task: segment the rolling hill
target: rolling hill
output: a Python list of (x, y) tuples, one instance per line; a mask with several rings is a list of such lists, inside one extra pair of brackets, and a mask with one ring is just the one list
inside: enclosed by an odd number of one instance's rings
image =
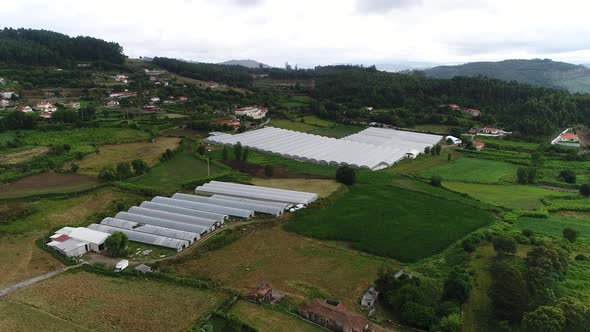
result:
[(514, 81), (552, 88), (563, 89), (573, 92), (590, 92), (590, 69), (584, 66), (562, 62), (558, 62), (547, 59), (534, 59), (530, 60), (507, 60), (496, 62), (475, 62), (452, 66), (440, 66), (429, 69), (423, 71), (425, 75), (436, 78), (451, 78), (457, 76), (463, 76), (472, 77), (483, 76), (508, 81)]
[(261, 66), (264, 68), (270, 68), (272, 67), (268, 65), (254, 60), (248, 59), (244, 59), (240, 60), (230, 60), (223, 62), (217, 64), (226, 65), (237, 65), (249, 68), (254, 68), (252, 69), (259, 68)]

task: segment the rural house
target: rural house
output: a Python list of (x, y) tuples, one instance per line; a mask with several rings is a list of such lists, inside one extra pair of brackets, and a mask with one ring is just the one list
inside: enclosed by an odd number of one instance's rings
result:
[(121, 104), (118, 101), (112, 100), (106, 103), (107, 107), (114, 108), (119, 106)]
[(48, 102), (40, 102), (35, 105), (35, 109), (39, 111), (50, 113), (51, 113), (57, 110), (57, 107), (52, 104)]
[(245, 116), (249, 117), (253, 119), (261, 119), (265, 117), (268, 111), (268, 108), (264, 107), (254, 106), (250, 106), (246, 107), (243, 107), (238, 109), (234, 112), (236, 116)]
[(484, 142), (474, 141), (473, 140), (473, 145), (477, 151), (480, 151), (484, 149), (485, 148), (485, 144)]
[(578, 135), (572, 132), (566, 132), (568, 133), (564, 133), (560, 134), (560, 142), (575, 143), (579, 143), (579, 139)]
[(11, 101), (8, 99), (0, 99), (0, 107), (6, 107), (11, 105)]
[(25, 113), (29, 113), (33, 112), (33, 109), (29, 106), (22, 106), (18, 107), (18, 110)]
[(273, 300), (273, 289), (271, 284), (266, 282), (258, 285), (252, 292), (248, 294), (248, 299), (257, 302), (272, 302)]
[(363, 316), (346, 311), (345, 307), (337, 301), (327, 300), (317, 300), (311, 303), (306, 304), (298, 308), (299, 314), (304, 318), (333, 331), (352, 332), (360, 332), (367, 331), (369, 327), (369, 323)]
[(81, 103), (79, 102), (70, 102), (63, 105), (67, 108), (75, 109), (79, 109), (81, 107)]
[(376, 300), (377, 300), (379, 293), (380, 292), (376, 291), (374, 287), (370, 287), (367, 291), (363, 296), (361, 299), (361, 304), (362, 306), (372, 308), (374, 305)]
[(481, 112), (480, 110), (474, 109), (466, 108), (462, 111), (469, 114), (474, 117), (480, 116)]

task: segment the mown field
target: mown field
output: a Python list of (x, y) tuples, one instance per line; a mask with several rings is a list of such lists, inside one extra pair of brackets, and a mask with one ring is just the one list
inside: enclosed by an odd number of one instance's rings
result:
[(180, 263), (173, 263), (179, 274), (210, 278), (227, 286), (238, 289), (247, 293), (261, 282), (270, 282), (276, 290), (283, 292), (299, 300), (330, 297), (341, 300), (349, 308), (355, 308), (358, 300), (375, 279), (380, 268), (394, 264), (389, 260), (348, 249), (345, 247), (311, 239), (292, 233), (286, 232), (278, 225), (272, 228), (267, 228), (253, 232), (220, 249), (208, 252)]
[(47, 172), (42, 174), (29, 176), (11, 183), (0, 185), (0, 199), (16, 198), (37, 195), (42, 195), (54, 193), (69, 193), (83, 191), (99, 186), (102, 183), (94, 177), (74, 174)]
[[(154, 189), (163, 192), (172, 192), (180, 189), (183, 184), (208, 176), (207, 161), (196, 157), (187, 149), (177, 152), (175, 157), (170, 160), (161, 163), (152, 168), (148, 173), (140, 176), (131, 178), (124, 182), (128, 183)], [(228, 170), (211, 162), (210, 169), (211, 176)]]
[(332, 204), (322, 209), (302, 210), (288, 226), (290, 230), (309, 236), (324, 239), (346, 241), (351, 243), (353, 247), (375, 254), (394, 258), (408, 262), (415, 261), (438, 253), (455, 241), (469, 233), (491, 222), (494, 218), (483, 210), (452, 200), (434, 197), (430, 195), (386, 185), (368, 184), (357, 184)]
[(536, 233), (561, 238), (563, 229), (566, 228), (573, 228), (579, 232), (579, 238), (584, 239), (590, 239), (590, 219), (584, 220), (582, 219), (570, 218), (551, 215), (547, 218), (535, 218), (525, 217), (518, 219), (516, 224), (519, 229), (529, 229)]
[(292, 315), (246, 301), (240, 300), (229, 310), (228, 314), (236, 316), (243, 322), (261, 331), (286, 332), (316, 332), (325, 331), (325, 330), (309, 323)]
[(321, 197), (326, 197), (343, 187), (343, 185), (331, 179), (267, 179), (253, 178), (251, 183), (258, 186), (262, 186), (289, 190), (304, 191), (316, 193)]
[(88, 329), (101, 330), (145, 331), (149, 330), (170, 331), (184, 331), (203, 314), (219, 306), (227, 295), (213, 292), (148, 280), (136, 279), (112, 278), (84, 272), (69, 272), (22, 289), (9, 295), (8, 300), (37, 308), (42, 311)]
[(573, 196), (573, 194), (564, 193), (541, 188), (536, 186), (518, 185), (483, 184), (475, 183), (453, 182), (448, 181), (443, 183), (444, 186), (454, 191), (467, 194), (474, 198), (489, 204), (506, 207), (512, 209), (519, 209), (530, 210), (539, 208), (543, 206), (542, 199), (550, 197), (566, 197)]
[(480, 183), (496, 183), (502, 181), (514, 182), (518, 166), (504, 162), (463, 157), (444, 164), (439, 165), (422, 171), (418, 173), (421, 177), (429, 178), (433, 175), (438, 175), (442, 177), (444, 181), (458, 181)]
[(135, 159), (140, 159), (152, 166), (158, 163), (160, 157), (167, 149), (174, 150), (180, 145), (180, 138), (168, 137), (162, 137), (153, 142), (142, 142), (128, 143), (113, 145), (105, 145), (100, 147), (100, 152), (86, 157), (82, 160), (77, 162), (80, 167), (78, 172), (82, 174), (97, 175), (104, 166), (114, 166), (120, 162), (130, 162)]

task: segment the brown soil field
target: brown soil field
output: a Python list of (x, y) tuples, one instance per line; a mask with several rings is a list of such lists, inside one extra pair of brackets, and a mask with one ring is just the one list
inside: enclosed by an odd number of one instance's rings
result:
[(11, 301), (33, 306), (42, 311), (89, 329), (101, 331), (110, 330), (133, 331), (184, 331), (196, 321), (203, 314), (219, 306), (228, 294), (200, 290), (151, 280), (114, 278), (78, 271), (71, 271), (22, 289), (11, 294), (7, 298)]
[(36, 195), (54, 193), (68, 193), (86, 190), (97, 186), (101, 183), (97, 178), (74, 174), (49, 172), (41, 174), (33, 175), (8, 184), (0, 185), (0, 199), (15, 198)]
[(272, 178), (268, 179), (260, 178), (254, 178), (252, 181), (254, 185), (290, 190), (303, 191), (317, 193), (322, 198), (329, 196), (330, 194), (343, 187), (343, 185), (334, 180), (324, 179), (276, 179)]
[(238, 240), (222, 248), (202, 254), (197, 258), (190, 259), (175, 266), (180, 274), (209, 278), (247, 293), (261, 282), (270, 282), (275, 290), (286, 293), (300, 300), (322, 297), (337, 298), (354, 311), (361, 296), (377, 277), (379, 269), (386, 266), (398, 266), (394, 261), (369, 255), (330, 243), (322, 242), (286, 232), (278, 225), (272, 228), (263, 229), (244, 236)]
[(168, 149), (172, 150), (177, 148), (181, 140), (180, 138), (172, 137), (160, 137), (154, 142), (140, 142), (101, 146), (99, 154), (93, 154), (76, 163), (80, 166), (79, 173), (89, 175), (97, 175), (103, 167), (108, 166), (115, 167), (118, 162), (130, 162), (135, 159), (141, 159), (151, 166), (157, 164), (162, 154)]
[(17, 164), (28, 160), (34, 157), (45, 154), (50, 149), (47, 147), (38, 147), (27, 150), (3, 155), (0, 155), (0, 164)]

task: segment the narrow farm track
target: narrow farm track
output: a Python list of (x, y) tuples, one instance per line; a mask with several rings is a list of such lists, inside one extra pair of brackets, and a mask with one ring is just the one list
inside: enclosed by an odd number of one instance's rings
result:
[(70, 266), (54, 271), (43, 274), (29, 279), (18, 283), (0, 290), (0, 298), (5, 296), (13, 292), (25, 287), (47, 279), (57, 275), (68, 270), (80, 266), (76, 265), (74, 266)]

